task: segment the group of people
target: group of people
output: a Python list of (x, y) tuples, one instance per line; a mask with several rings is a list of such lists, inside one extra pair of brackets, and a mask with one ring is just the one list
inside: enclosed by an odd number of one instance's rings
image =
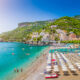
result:
[[(19, 72), (19, 69), (16, 69), (15, 67), (14, 72)], [(23, 69), (21, 67), (20, 71), (23, 72)]]

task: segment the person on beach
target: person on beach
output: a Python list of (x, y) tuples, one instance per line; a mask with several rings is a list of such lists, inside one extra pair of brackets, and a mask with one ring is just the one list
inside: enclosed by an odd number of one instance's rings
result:
[(19, 72), (19, 69), (17, 69), (17, 72)]
[(23, 69), (21, 67), (21, 72), (23, 72)]
[(14, 72), (16, 72), (16, 68), (15, 67)]

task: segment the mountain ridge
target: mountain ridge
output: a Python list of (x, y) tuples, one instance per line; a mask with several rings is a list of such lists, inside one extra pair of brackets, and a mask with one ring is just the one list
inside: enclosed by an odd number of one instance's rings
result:
[[(42, 31), (43, 33), (43, 34), (47, 35), (47, 34), (51, 37), (52, 35), (53, 37), (55, 41), (56, 36), (54, 36), (53, 35), (60, 35), (55, 31), (58, 29), (64, 30), (68, 33), (66, 34), (70, 34), (70, 32), (72, 32), (77, 35), (80, 36), (80, 20), (73, 17), (63, 16), (65, 17), (58, 18), (60, 19), (46, 21), (42, 21), (30, 22), (19, 23), (18, 28), (16, 28), (16, 29), (5, 33), (0, 35), (0, 38), (4, 39), (6, 41), (22, 41), (27, 40), (25, 41), (29, 40), (33, 40), (31, 39), (35, 40), (35, 38), (33, 38), (34, 34), (36, 34), (35, 37), (38, 33), (38, 37), (39, 39), (43, 37), (39, 36)], [(60, 40), (58, 38), (60, 37), (58, 36), (57, 36), (57, 40)], [(49, 39), (54, 40), (52, 38)]]

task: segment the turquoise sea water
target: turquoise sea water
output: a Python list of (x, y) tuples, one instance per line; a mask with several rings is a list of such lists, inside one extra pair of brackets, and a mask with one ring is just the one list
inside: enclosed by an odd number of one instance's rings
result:
[[(46, 46), (41, 47), (43, 46), (28, 46), (27, 44), (12, 42), (0, 42), (0, 80), (11, 80), (14, 78), (12, 77), (17, 77), (15, 76), (19, 74), (14, 72), (14, 68), (18, 68), (19, 69), (23, 68), (24, 71), (24, 67), (29, 65), (35, 58), (41, 54), (40, 52), (46, 48)], [(27, 54), (29, 55), (26, 55)]]

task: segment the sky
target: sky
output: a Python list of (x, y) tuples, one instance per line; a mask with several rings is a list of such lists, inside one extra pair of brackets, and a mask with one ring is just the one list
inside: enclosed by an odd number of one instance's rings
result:
[(69, 16), (80, 15), (80, 0), (0, 0), (0, 33), (12, 30), (18, 27), (18, 23), (25, 22), (36, 21), (45, 20), (58, 18), (64, 16)]

